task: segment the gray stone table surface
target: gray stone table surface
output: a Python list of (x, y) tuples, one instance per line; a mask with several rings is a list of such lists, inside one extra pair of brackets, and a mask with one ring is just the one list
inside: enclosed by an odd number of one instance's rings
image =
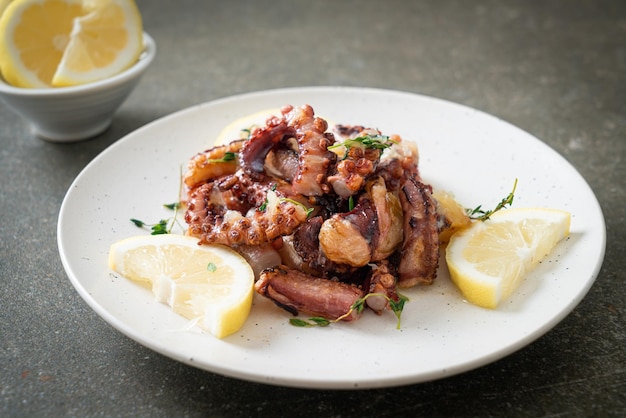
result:
[[(550, 1), (442, 0), (420, 1), (391, 0), (337, 1), (172, 1), (138, 0), (146, 30), (158, 42), (158, 56), (136, 90), (121, 107), (110, 129), (89, 141), (63, 145), (46, 142), (32, 136), (24, 122), (0, 102), (0, 338), (0, 416), (313, 416), (317, 417), (380, 416), (626, 416), (625, 272), (626, 258), (625, 188), (626, 112), (626, 3), (622, 0)], [(431, 382), (385, 389), (350, 391), (294, 389), (242, 381), (193, 368), (151, 351), (118, 332), (92, 311), (76, 292), (64, 272), (57, 249), (56, 228), (61, 202), (71, 182), (96, 155), (130, 132), (158, 118), (190, 106), (239, 93), (286, 87), (319, 85), (364, 86), (420, 93), (468, 105), (499, 117), (537, 136), (566, 158), (590, 184), (602, 207), (608, 229), (605, 262), (590, 292), (568, 317), (537, 341), (507, 357), (473, 371)]]

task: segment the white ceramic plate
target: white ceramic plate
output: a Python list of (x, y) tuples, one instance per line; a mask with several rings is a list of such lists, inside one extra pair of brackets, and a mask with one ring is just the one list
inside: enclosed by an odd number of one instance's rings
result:
[[(223, 375), (270, 384), (314, 388), (374, 388), (422, 382), (456, 374), (493, 362), (531, 343), (561, 321), (585, 296), (600, 269), (605, 249), (605, 225), (599, 204), (586, 182), (570, 164), (540, 140), (503, 121), (473, 109), (434, 98), (400, 92), (358, 88), (314, 87), (276, 90), (235, 96), (189, 108), (147, 125), (109, 147), (83, 170), (71, 186), (61, 207), (58, 226), (58, 242), (61, 259), (69, 277), (78, 292), (99, 315), (124, 334), (155, 351), (182, 362)], [(324, 328), (296, 328), (288, 324), (288, 315), (257, 294), (250, 318), (241, 331), (221, 341), (196, 330), (185, 330), (188, 321), (156, 302), (149, 291), (113, 274), (107, 267), (108, 248), (116, 240), (143, 233), (128, 220), (132, 217), (152, 222), (171, 215), (161, 204), (177, 201), (181, 169), (192, 155), (209, 147), (221, 130), (233, 120), (266, 109), (309, 103), (317, 114), (338, 123), (367, 125), (418, 142), (421, 175), (435, 187), (452, 191), (465, 207), (492, 206), (509, 193), (516, 177), (519, 181), (514, 207), (537, 206), (563, 209), (572, 212), (571, 235), (530, 275), (513, 297), (497, 310), (487, 310), (468, 304), (450, 282), (448, 273), (443, 266), (434, 285), (404, 292), (411, 298), (403, 313), (400, 331), (392, 313), (376, 316), (368, 311), (358, 322), (337, 324)]]

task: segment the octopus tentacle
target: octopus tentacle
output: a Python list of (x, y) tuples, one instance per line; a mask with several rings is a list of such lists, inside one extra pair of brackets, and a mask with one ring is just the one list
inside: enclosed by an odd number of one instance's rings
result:
[(216, 178), (235, 173), (239, 167), (237, 158), (225, 158), (228, 153), (236, 154), (240, 151), (244, 144), (245, 140), (236, 140), (226, 145), (222, 145), (211, 148), (197, 154), (191, 158), (188, 164), (187, 171), (183, 178), (184, 184), (189, 188), (193, 188), (203, 183)]
[(253, 178), (259, 178), (265, 173), (264, 166), (266, 157), (269, 151), (284, 138), (293, 136), (295, 132), (293, 128), (289, 127), (284, 117), (282, 119), (276, 116), (268, 119), (265, 127), (254, 130), (250, 138), (242, 147), (240, 156), (242, 169), (247, 174)]
[[(306, 196), (318, 196), (326, 193), (330, 190), (326, 182), (328, 169), (336, 159), (336, 155), (327, 148), (334, 143), (334, 135), (326, 132), (328, 125), (324, 119), (315, 117), (313, 108), (309, 105), (304, 105), (300, 107), (292, 107), (285, 116), (289, 123), (295, 130), (295, 135), (299, 148), (299, 163), (297, 172), (292, 182), (293, 187), (295, 192)], [(285, 111), (290, 108), (286, 106)]]
[(355, 311), (344, 317), (351, 309), (355, 302), (364, 296), (363, 290), (355, 286), (340, 282), (317, 277), (283, 266), (276, 267), (264, 270), (260, 275), (260, 279), (255, 283), (255, 289), (258, 293), (271, 299), (278, 306), (295, 315), (301, 312), (334, 320), (340, 318), (346, 321), (356, 320), (361, 315)]
[(373, 294), (366, 301), (367, 306), (379, 315), (385, 309), (389, 309), (389, 300), (399, 301), (396, 287), (397, 281), (395, 269), (386, 259), (373, 265), (371, 273), (366, 282), (364, 287), (368, 293)]
[(419, 284), (431, 284), (437, 275), (439, 255), (439, 234), (436, 203), (432, 197), (431, 187), (420, 182), (415, 177), (410, 177), (403, 184), (400, 195), (400, 199), (404, 212), (404, 240), (400, 251), (401, 257), (398, 269), (399, 277), (398, 286), (406, 288)]
[(190, 191), (185, 219), (189, 226), (188, 234), (198, 237), (203, 243), (217, 243), (231, 246), (248, 245), (258, 245), (292, 233), (307, 219), (308, 213), (304, 206), (293, 200), (281, 198), (274, 189), (275, 183), (255, 183), (256, 187), (241, 187), (240, 178), (234, 176), (224, 181), (228, 185), (220, 187), (220, 182), (208, 183)]
[[(370, 148), (363, 146), (351, 146), (346, 151), (339, 162), (333, 167), (331, 175), (328, 176), (328, 182), (332, 187), (334, 192), (343, 198), (347, 198), (361, 191), (369, 177), (374, 173), (378, 165), (382, 152), (380, 149)], [(353, 136), (371, 136), (380, 135), (380, 131), (372, 129), (363, 129)], [(344, 134), (356, 128), (341, 127), (344, 129), (337, 128)], [(339, 147), (339, 150), (344, 151), (344, 147)]]
[(405, 182), (407, 178), (413, 177), (420, 181), (418, 166), (419, 155), (416, 143), (408, 141), (403, 141), (399, 136), (392, 136), (393, 145), (383, 151), (375, 174), (382, 176), (385, 180), (386, 185), (389, 190), (397, 191)]
[(388, 192), (381, 176), (368, 182), (356, 205), (350, 212), (336, 213), (322, 223), (319, 233), (319, 239), (320, 247), (328, 259), (337, 263), (341, 263), (356, 267), (364, 266), (372, 261), (378, 261), (389, 257), (403, 240), (403, 231), (401, 226), (403, 217), (400, 202), (394, 193)]

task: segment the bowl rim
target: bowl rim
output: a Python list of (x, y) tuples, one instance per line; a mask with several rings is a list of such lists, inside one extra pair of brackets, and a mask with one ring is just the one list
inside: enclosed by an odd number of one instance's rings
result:
[(156, 54), (156, 44), (153, 38), (147, 33), (143, 31), (143, 38), (144, 48), (138, 59), (132, 66), (121, 72), (115, 75), (102, 80), (74, 86), (64, 87), (38, 88), (26, 88), (13, 86), (6, 83), (0, 73), (0, 93), (16, 96), (23, 97), (31, 96), (36, 97), (57, 97), (80, 95), (107, 89), (121, 84), (139, 75), (141, 75), (154, 59)]

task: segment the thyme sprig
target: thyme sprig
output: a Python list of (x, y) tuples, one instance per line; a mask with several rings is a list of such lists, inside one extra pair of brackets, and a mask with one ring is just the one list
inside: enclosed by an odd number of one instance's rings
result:
[(398, 299), (397, 301), (382, 293), (367, 293), (364, 297), (357, 299), (346, 313), (337, 318), (332, 320), (321, 317), (311, 317), (306, 320), (291, 317), (289, 321), (291, 325), (299, 327), (313, 327), (317, 326), (324, 327), (328, 326), (332, 323), (338, 322), (349, 316), (354, 312), (360, 314), (365, 308), (366, 301), (369, 297), (378, 296), (382, 296), (387, 300), (392, 311), (397, 319), (397, 329), (400, 329), (401, 325), (401, 314), (405, 304), (409, 299), (405, 295), (398, 294)]
[(177, 222), (177, 215), (178, 211), (183, 205), (179, 202), (175, 202), (173, 203), (163, 204), (163, 207), (174, 211), (173, 217), (159, 220), (157, 223), (151, 224), (145, 222), (141, 220), (135, 218), (131, 218), (130, 221), (138, 227), (150, 230), (152, 235), (170, 234), (174, 226)]
[(518, 181), (516, 177), (513, 187), (512, 191), (504, 198), (499, 202), (493, 210), (488, 210), (486, 211), (482, 210), (482, 204), (473, 209), (469, 208), (465, 209), (467, 215), (473, 220), (485, 221), (489, 219), (494, 213), (509, 206), (513, 205), (514, 195)]
[(345, 152), (342, 158), (345, 159), (348, 157), (349, 151), (352, 147), (358, 147), (383, 150), (390, 147), (397, 142), (390, 140), (388, 136), (376, 134), (377, 135), (368, 135), (347, 139), (345, 141), (329, 146), (328, 149), (330, 150), (341, 147), (345, 147)]

